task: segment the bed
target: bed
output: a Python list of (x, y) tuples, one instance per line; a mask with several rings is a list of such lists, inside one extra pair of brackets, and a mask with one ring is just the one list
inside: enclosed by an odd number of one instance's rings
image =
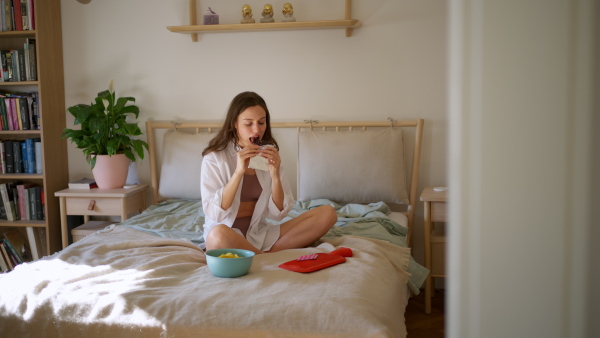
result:
[[(0, 337), (100, 336), (159, 337), (405, 337), (404, 311), (411, 293), (417, 294), (428, 272), (411, 257), (410, 248), (418, 179), (423, 120), (399, 121), (391, 120), (386, 122), (354, 122), (340, 123), (311, 121), (272, 123), (274, 130), (292, 131), (290, 148), (296, 148), (282, 156), (290, 178), (295, 179), (298, 201), (287, 217), (294, 217), (316, 206), (328, 204), (336, 209), (339, 221), (324, 237), (307, 248), (257, 255), (248, 274), (238, 278), (221, 278), (213, 276), (207, 266), (203, 250), (203, 216), (199, 191), (200, 156), (189, 156), (199, 153), (220, 125), (215, 123), (148, 121), (147, 126), (153, 204), (142, 213), (88, 236), (57, 253), (34, 262), (20, 265), (12, 272), (0, 275)], [(306, 274), (280, 269), (279, 265), (304, 255), (330, 252), (341, 247), (351, 248), (354, 253), (344, 263)], [(276, 135), (281, 147), (285, 150), (285, 136)], [(288, 160), (297, 160), (297, 166), (288, 164)]]

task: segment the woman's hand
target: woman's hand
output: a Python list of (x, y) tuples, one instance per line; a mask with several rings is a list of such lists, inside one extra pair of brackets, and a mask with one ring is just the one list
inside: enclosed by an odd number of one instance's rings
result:
[(237, 158), (236, 173), (243, 175), (248, 167), (249, 160), (260, 153), (259, 146), (253, 144), (249, 144), (241, 150), (237, 152)]
[(269, 165), (269, 172), (272, 182), (271, 190), (272, 196), (272, 200), (279, 210), (283, 210), (284, 193), (280, 177), (279, 171), (281, 163), (281, 159), (278, 150), (274, 147), (264, 147), (266, 148), (261, 150), (261, 156), (265, 157), (268, 161)]
[(268, 160), (270, 177), (274, 178), (279, 178), (279, 170), (281, 163), (281, 159), (277, 149), (274, 147), (266, 147), (260, 150), (261, 156), (265, 157)]

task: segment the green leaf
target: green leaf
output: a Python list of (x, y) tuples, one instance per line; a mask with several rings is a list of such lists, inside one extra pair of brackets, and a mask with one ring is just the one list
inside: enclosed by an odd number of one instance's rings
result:
[(139, 107), (138, 107), (134, 105), (129, 105), (131, 106), (126, 106), (121, 109), (121, 113), (124, 114), (132, 114), (136, 117), (134, 118), (138, 118), (139, 114)]
[(135, 101), (135, 99), (128, 97), (122, 97), (118, 99), (116, 104), (115, 107), (115, 111), (120, 112), (125, 106), (129, 101)]
[(89, 158), (91, 159), (88, 161), (90, 165), (90, 166), (92, 170), (95, 166), (96, 162), (96, 155), (93, 156)]
[[(131, 160), (131, 161), (135, 161), (135, 155), (131, 152), (130, 148), (125, 148), (123, 152), (127, 158)], [(141, 157), (142, 159), (144, 158), (142, 157)]]
[(144, 159), (144, 148), (148, 149), (148, 146), (146, 142), (140, 140), (134, 139), (136, 140), (132, 140), (134, 149), (140, 158), (140, 159)]

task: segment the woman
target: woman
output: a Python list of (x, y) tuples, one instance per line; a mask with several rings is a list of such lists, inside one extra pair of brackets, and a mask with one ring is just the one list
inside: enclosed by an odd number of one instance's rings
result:
[[(253, 92), (244, 92), (239, 94), (232, 100), (223, 126), (202, 153), (203, 157), (201, 173), (201, 189), (203, 208), (206, 218), (204, 226), (204, 237), (207, 250), (221, 248), (237, 248), (250, 250), (256, 253), (271, 252), (308, 246), (327, 232), (337, 220), (335, 210), (330, 206), (323, 206), (312, 209), (280, 225), (268, 224), (265, 219), (282, 220), (294, 205), (294, 199), (282, 166), (277, 144), (271, 133), (270, 116), (266, 103), (259, 95)], [(268, 171), (256, 170), (248, 167), (249, 161), (253, 156), (263, 156), (268, 161)], [(262, 148), (255, 144), (256, 139), (275, 146)]]

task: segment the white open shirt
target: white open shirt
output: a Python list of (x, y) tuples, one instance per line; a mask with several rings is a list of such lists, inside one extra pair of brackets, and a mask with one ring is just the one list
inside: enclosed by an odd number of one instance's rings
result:
[[(239, 185), (231, 207), (225, 211), (221, 207), (223, 189), (235, 171), (237, 163), (237, 154), (234, 143), (232, 141), (225, 150), (207, 154), (203, 159), (201, 169), (201, 177), (200, 181), (203, 211), (205, 215), (204, 234), (205, 241), (209, 232), (215, 225), (222, 224), (232, 227), (239, 209), (241, 192), (243, 184), (243, 178)], [(295, 204), (291, 189), (287, 180), (283, 166), (280, 166), (280, 176), (284, 193), (283, 210), (279, 210), (272, 200), (271, 187), (271, 179), (268, 171), (256, 170), (256, 174), (262, 190), (261, 194), (256, 204), (249, 228), (246, 237), (249, 242), (260, 250), (267, 251), (279, 239), (279, 226), (267, 223), (265, 218), (280, 220), (284, 218)]]

